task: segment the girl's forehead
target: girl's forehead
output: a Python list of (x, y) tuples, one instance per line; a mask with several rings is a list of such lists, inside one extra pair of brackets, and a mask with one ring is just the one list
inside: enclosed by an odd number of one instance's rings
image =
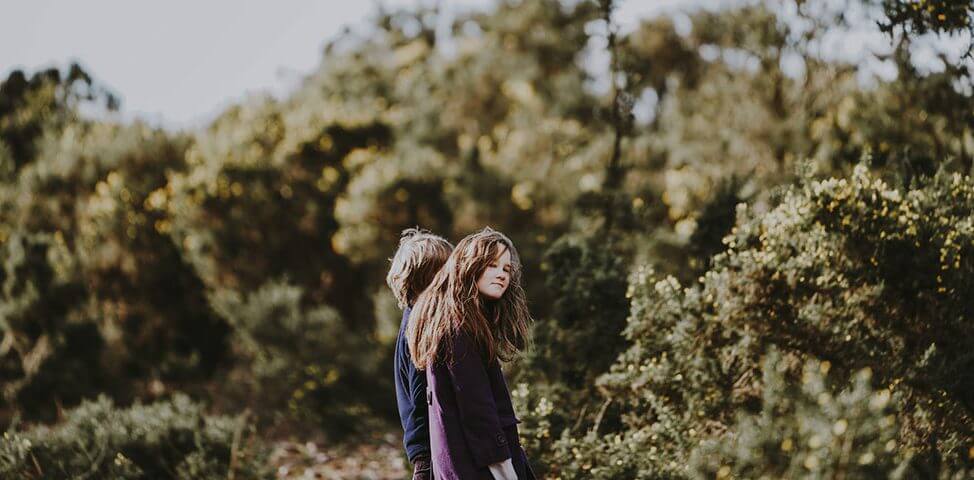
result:
[(496, 250), (498, 242), (488, 238), (481, 238), (479, 239), (473, 239), (467, 246), (467, 250), (471, 252), (475, 252), (483, 255), (488, 254)]
[(471, 259), (478, 258), (489, 260), (493, 260), (502, 261), (506, 259), (510, 260), (512, 258), (510, 248), (505, 242), (498, 240), (484, 240), (481, 242), (473, 242), (465, 248), (465, 256)]
[(495, 252), (492, 259), (496, 261), (501, 262), (505, 261), (510, 262), (511, 257), (509, 248), (505, 245), (501, 243), (495, 244), (494, 252)]

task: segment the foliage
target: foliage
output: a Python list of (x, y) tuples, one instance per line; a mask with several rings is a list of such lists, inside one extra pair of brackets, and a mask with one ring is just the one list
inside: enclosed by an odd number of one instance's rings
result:
[[(627, 266), (624, 261), (627, 255), (618, 245), (590, 238), (576, 238), (564, 236), (552, 244), (543, 259), (541, 267), (546, 276), (545, 286), (553, 300), (550, 317), (535, 320), (532, 331), (533, 347), (515, 372), (516, 381), (521, 383), (515, 398), (519, 412), (524, 412), (528, 423), (519, 426), (522, 437), (526, 438), (533, 454), (540, 459), (548, 455), (552, 440), (595, 414), (598, 407), (592, 400), (597, 398), (594, 380), (609, 366), (626, 345), (621, 335), (628, 311), (628, 303), (625, 297)], [(539, 475), (548, 469), (539, 462), (534, 469)]]
[[(201, 136), (187, 153), (188, 171), (173, 176), (166, 188), (159, 191), (157, 207), (171, 217), (171, 235), (181, 246), (209, 289), (230, 288), (246, 292), (256, 289), (269, 277), (287, 275), (307, 292), (311, 303), (329, 303), (351, 318), (367, 318), (371, 311), (362, 307), (367, 300), (361, 288), (361, 274), (341, 253), (341, 247), (333, 237), (338, 227), (334, 214), (336, 202), (348, 185), (349, 174), (343, 161), (353, 150), (379, 147), (389, 139), (388, 127), (381, 124), (346, 126), (338, 124), (322, 126), (320, 130), (292, 127), (273, 102), (231, 108)], [(364, 320), (358, 327), (370, 325)]]
[[(284, 99), (254, 98), (231, 106), (202, 130), (177, 133), (88, 115), (93, 108), (115, 109), (118, 101), (80, 68), (11, 74), (0, 87), (0, 423), (54, 421), (60, 412), (102, 392), (123, 405), (186, 391), (225, 412), (248, 407), (273, 436), (310, 428), (333, 439), (388, 428), (395, 412), (388, 368), (400, 317), (382, 281), (401, 229), (418, 225), (455, 240), (488, 224), (513, 238), (524, 262), (525, 285), (535, 321), (533, 347), (522, 362), (507, 366), (526, 446), (539, 471), (564, 478), (680, 478), (717, 473), (776, 476), (814, 456), (761, 458), (734, 445), (776, 446), (802, 417), (866, 428), (886, 417), (850, 416), (868, 393), (865, 385), (828, 387), (834, 410), (810, 402), (810, 385), (796, 386), (803, 362), (827, 361), (840, 380), (869, 367), (871, 393), (890, 391), (899, 433), (894, 451), (874, 451), (873, 466), (899, 465), (915, 476), (962, 475), (971, 470), (972, 404), (970, 305), (961, 297), (971, 289), (971, 172), (974, 130), (968, 66), (940, 57), (943, 69), (918, 68), (922, 32), (956, 35), (969, 28), (969, 2), (858, 1), (885, 16), (892, 34), (890, 53), (869, 58), (896, 71), (893, 79), (876, 78), (867, 65), (825, 58), (822, 50), (848, 27), (843, 11), (818, 14), (825, 2), (729, 2), (648, 18), (623, 32), (612, 16), (618, 1), (498, 1), (490, 9), (459, 13), (448, 21), (436, 8), (380, 11), (362, 35), (351, 30), (327, 43), (321, 65)], [(788, 368), (761, 371), (761, 358), (773, 344)]]
[[(621, 426), (603, 430), (600, 423), (586, 425), (586, 434), (577, 436), (564, 435), (557, 442), (551, 464), (560, 466), (558, 474), (564, 478), (586, 478), (597, 473), (600, 478), (637, 478), (684, 477), (688, 452), (702, 439), (724, 430), (733, 412), (748, 406), (756, 395), (749, 369), (759, 354), (752, 338), (729, 333), (729, 338), (723, 338), (721, 325), (709, 322), (702, 314), (700, 291), (684, 290), (672, 276), (657, 282), (651, 270), (640, 268), (631, 274), (627, 295), (632, 304), (625, 334), (633, 344), (617, 358), (610, 371), (597, 380), (606, 402), (602, 408), (612, 407), (620, 414)], [(632, 455), (636, 451), (645, 451), (646, 455)]]
[(920, 34), (930, 31), (938, 33), (952, 33), (965, 32), (969, 33), (973, 32), (972, 17), (974, 13), (974, 6), (970, 1), (932, 0), (883, 0), (882, 4), (888, 19), (879, 26), (885, 31), (892, 31), (898, 27), (915, 34)]
[(0, 474), (5, 478), (38, 479), (66, 479), (95, 478), (116, 480), (127, 479), (215, 479), (236, 478), (249, 479), (272, 478), (264, 465), (266, 453), (245, 416), (231, 417), (205, 415), (201, 406), (192, 402), (185, 395), (177, 395), (170, 400), (120, 409), (103, 396), (96, 401), (89, 401), (67, 412), (63, 422), (53, 427), (38, 426), (22, 431), (7, 431), (0, 445)]
[[(605, 391), (605, 399), (621, 410), (622, 427), (602, 430), (597, 422), (583, 438), (561, 437), (551, 463), (563, 465), (562, 476), (578, 479), (599, 468), (600, 475), (635, 475), (639, 478), (686, 475), (690, 452), (697, 443), (726, 433), (738, 412), (758, 413), (762, 381), (757, 375), (760, 356), (767, 345), (776, 345), (788, 354), (828, 360), (839, 373), (870, 368), (874, 383), (890, 390), (901, 402), (899, 455), (912, 452), (911, 467), (929, 476), (970, 469), (969, 440), (974, 434), (971, 405), (970, 306), (962, 293), (970, 290), (973, 198), (970, 177), (944, 173), (905, 192), (892, 188), (859, 166), (851, 179), (828, 179), (786, 189), (774, 211), (756, 216), (742, 205), (737, 225), (725, 241), (729, 249), (714, 258), (714, 266), (694, 285), (684, 287), (672, 277), (657, 281), (649, 269), (636, 270), (630, 281), (631, 312), (626, 334), (633, 344), (597, 382)], [(648, 457), (633, 457), (626, 451), (651, 451)]]
[(36, 153), (36, 142), (47, 130), (63, 128), (67, 124), (78, 119), (73, 109), (81, 103), (103, 103), (107, 110), (116, 110), (119, 105), (118, 99), (110, 92), (95, 83), (90, 75), (78, 64), (74, 63), (63, 73), (54, 67), (37, 72), (29, 77), (22, 70), (13, 70), (0, 84), (0, 141), (8, 155), (9, 164), (0, 157), (0, 174), (4, 179), (31, 161)]
[(894, 409), (897, 401), (887, 389), (873, 390), (870, 383), (872, 371), (867, 368), (859, 371), (846, 383), (831, 381), (826, 376), (832, 365), (828, 362), (809, 361), (803, 364), (801, 378), (786, 378), (786, 373), (796, 369), (773, 348), (763, 361), (762, 408), (760, 414), (743, 416), (730, 429), (731, 433), (699, 445), (691, 455), (691, 478), (846, 478), (861, 479), (884, 478), (905, 478), (905, 465), (897, 454), (897, 440), (898, 426)]
[(6, 386), (4, 396), (14, 405), (23, 406), (30, 417), (49, 418), (60, 404), (72, 405), (93, 392), (106, 391), (119, 398), (159, 394), (170, 383), (177, 384), (209, 377), (225, 357), (227, 326), (207, 305), (199, 278), (167, 234), (168, 220), (152, 207), (156, 190), (165, 189), (169, 171), (182, 165), (185, 140), (145, 126), (77, 123), (46, 134), (38, 146), (38, 155), (17, 172), (17, 182), (0, 184), (0, 209), (5, 213), (0, 235), (4, 240), (4, 306), (1, 326), (5, 339), (2, 349)]
[[(584, 388), (592, 384), (595, 378), (609, 366), (618, 352), (622, 342), (620, 334), (625, 324), (628, 307), (624, 294), (626, 287), (626, 268), (623, 255), (609, 243), (587, 239), (581, 240), (564, 237), (552, 244), (542, 261), (542, 268), (546, 274), (545, 286), (553, 297), (551, 321), (536, 321), (535, 338), (538, 349), (534, 353), (535, 359), (528, 368), (543, 373), (542, 377), (563, 384), (570, 389)], [(575, 359), (586, 359), (582, 363)]]
[(85, 290), (83, 286), (70, 280), (72, 263), (62, 238), (46, 235), (30, 236), (14, 235), (4, 243), (2, 279), (3, 285), (0, 319), (5, 337), (2, 360), (3, 397), (6, 403), (23, 405), (28, 415), (34, 414), (39, 406), (36, 400), (53, 398), (73, 403), (105, 386), (99, 363), (103, 341), (94, 322), (70, 321), (68, 312), (79, 307), (84, 300)]
[(228, 397), (220, 401), (239, 409), (244, 405), (256, 412), (259, 419), (271, 424), (288, 423), (280, 417), (289, 412), (292, 427), (301, 422), (305, 428), (314, 426), (333, 438), (339, 439), (351, 433), (366, 433), (373, 424), (366, 419), (389, 417), (388, 403), (372, 394), (375, 388), (391, 389), (381, 372), (386, 370), (375, 357), (363, 357), (360, 352), (377, 348), (345, 329), (341, 317), (335, 309), (327, 306), (302, 307), (302, 289), (285, 282), (269, 282), (245, 296), (233, 290), (218, 291), (211, 300), (214, 309), (232, 325), (237, 367), (229, 373), (221, 389)]
[(821, 153), (831, 158), (831, 168), (856, 162), (865, 154), (870, 155), (873, 169), (881, 168), (901, 172), (906, 179), (918, 176), (930, 176), (941, 167), (947, 167), (962, 173), (970, 173), (974, 165), (971, 138), (974, 133), (974, 122), (957, 105), (969, 102), (970, 93), (964, 93), (964, 85), (970, 85), (970, 76), (966, 65), (954, 65), (942, 58), (944, 71), (921, 75), (911, 60), (909, 49), (905, 46), (895, 49), (890, 59), (897, 71), (897, 80), (880, 88), (853, 93), (841, 101), (835, 110), (824, 116), (813, 124), (814, 131), (826, 138), (842, 139), (823, 146)]
[(859, 167), (851, 180), (829, 180), (810, 183), (785, 195), (779, 207), (759, 220), (743, 223), (729, 239), (729, 250), (708, 277), (708, 283), (723, 283), (724, 287), (713, 292), (717, 317), (782, 345), (826, 359), (846, 369), (870, 367), (883, 383), (904, 389), (909, 400), (904, 431), (904, 442), (923, 453), (938, 452), (946, 464), (969, 462), (964, 444), (974, 433), (970, 346), (967, 342), (972, 311), (962, 292), (969, 291), (973, 264), (969, 256), (974, 243), (971, 227), (974, 199), (969, 176), (942, 174), (905, 192), (892, 188)]

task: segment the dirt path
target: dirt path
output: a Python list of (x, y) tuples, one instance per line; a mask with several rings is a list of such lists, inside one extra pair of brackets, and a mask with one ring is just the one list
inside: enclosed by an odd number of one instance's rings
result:
[(408, 474), (404, 464), (400, 441), (394, 434), (387, 434), (373, 443), (349, 446), (324, 446), (313, 443), (279, 442), (274, 445), (271, 460), (276, 469), (276, 478), (292, 480), (318, 479), (365, 480), (387, 480), (407, 478)]

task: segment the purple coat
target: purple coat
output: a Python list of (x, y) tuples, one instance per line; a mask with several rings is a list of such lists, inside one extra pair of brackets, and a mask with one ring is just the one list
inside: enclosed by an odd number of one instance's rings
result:
[(471, 336), (461, 333), (453, 342), (454, 360), (450, 366), (439, 360), (426, 370), (429, 417), (431, 458), (434, 476), (438, 480), (493, 480), (488, 465), (510, 459), (520, 480), (535, 479), (519, 441), (517, 427), (520, 420), (515, 416), (509, 391), (498, 361), (487, 364), (482, 351)]

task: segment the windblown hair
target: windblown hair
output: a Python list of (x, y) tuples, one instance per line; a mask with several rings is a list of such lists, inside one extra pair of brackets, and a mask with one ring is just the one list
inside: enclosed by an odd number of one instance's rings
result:
[[(531, 320), (521, 282), (522, 276), (521, 262), (512, 242), (503, 234), (488, 227), (481, 231), (470, 235), (460, 241), (430, 285), (420, 296), (410, 315), (406, 333), (410, 353), (416, 368), (424, 370), (438, 360), (453, 362), (452, 341), (460, 333), (469, 334), (482, 347), (488, 363), (498, 359), (508, 362), (527, 345), (528, 326)], [(511, 265), (509, 287), (498, 300), (487, 299), (480, 294), (477, 284), (480, 277), (490, 264), (505, 248), (511, 252)]]
[(430, 284), (434, 277), (449, 257), (453, 247), (448, 241), (427, 231), (416, 228), (410, 228), (402, 231), (399, 246), (394, 256), (391, 260), (391, 266), (386, 278), (386, 282), (394, 294), (401, 309), (414, 305), (423, 290)]

